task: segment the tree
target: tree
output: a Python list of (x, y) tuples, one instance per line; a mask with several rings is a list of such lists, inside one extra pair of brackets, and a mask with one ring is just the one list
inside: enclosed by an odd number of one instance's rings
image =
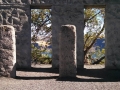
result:
[[(36, 41), (41, 41), (41, 40), (46, 42), (48, 44), (52, 43), (51, 42), (51, 12), (50, 14), (51, 10), (49, 9), (31, 9), (31, 41), (34, 43), (38, 42)], [(51, 58), (47, 55), (43, 55), (43, 53), (47, 52), (47, 46), (44, 46), (40, 45), (40, 48), (36, 48), (35, 46), (31, 45), (32, 50), (31, 54), (32, 58), (32, 63), (36, 63), (35, 64), (39, 62), (42, 63), (46, 64), (50, 64), (51, 62)]]
[(31, 9), (31, 35), (32, 33), (31, 37), (32, 35), (31, 40), (35, 42), (37, 40), (41, 40), (46, 38), (51, 37), (51, 10), (49, 9)]
[[(95, 42), (99, 37), (104, 37), (104, 34), (103, 33), (105, 28), (104, 23), (104, 18), (105, 14), (104, 13), (104, 9), (99, 9), (94, 8), (90, 9), (87, 9), (83, 10), (85, 11), (85, 20), (84, 18), (85, 29), (87, 29), (86, 34), (84, 36), (84, 56), (85, 58), (88, 52)], [(98, 60), (99, 62), (106, 57), (104, 56), (99, 59), (101, 60)], [(99, 17), (96, 17), (97, 16)]]
[[(97, 39), (102, 34), (104, 30), (104, 26), (105, 28), (103, 21), (104, 23), (104, 18), (105, 14), (104, 13), (104, 9), (100, 9), (99, 7), (99, 9), (95, 8), (90, 8), (88, 9), (84, 9), (85, 14), (84, 17), (85, 17), (84, 20), (84, 26), (85, 30), (87, 30), (84, 36), (84, 57), (85, 57), (90, 49), (93, 45)], [(51, 10), (49, 9), (32, 9), (31, 12), (31, 16), (32, 24), (31, 22), (32, 37), (32, 41), (34, 41), (34, 42), (39, 39), (39, 40), (43, 40), (47, 38), (50, 38), (49, 42), (50, 40), (51, 42)]]

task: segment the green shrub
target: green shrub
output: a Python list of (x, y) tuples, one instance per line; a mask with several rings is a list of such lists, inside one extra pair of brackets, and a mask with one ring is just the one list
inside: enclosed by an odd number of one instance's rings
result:
[(40, 63), (41, 64), (51, 64), (52, 63), (52, 59), (47, 55), (42, 55), (42, 53), (46, 51), (46, 48), (42, 49), (44, 48), (40, 49), (37, 48), (33, 46), (35, 45), (31, 45), (32, 50), (31, 51), (32, 63), (36, 64)]

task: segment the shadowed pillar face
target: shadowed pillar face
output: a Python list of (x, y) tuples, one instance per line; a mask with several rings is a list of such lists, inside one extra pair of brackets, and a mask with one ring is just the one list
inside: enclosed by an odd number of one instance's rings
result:
[(60, 77), (76, 77), (76, 27), (73, 25), (63, 25), (61, 28), (59, 38), (59, 43), (60, 41), (59, 46), (59, 69)]
[(119, 69), (118, 68), (120, 69), (120, 12), (119, 14), (120, 10), (120, 4), (113, 4), (115, 3), (111, 4), (109, 2), (106, 6), (106, 11), (105, 16), (106, 14), (105, 23), (106, 28), (105, 26), (106, 34), (106, 57), (105, 68), (110, 69), (117, 69), (115, 68)]
[(83, 37), (84, 33), (83, 35), (84, 25), (84, 4), (83, 6), (82, 2), (80, 3), (76, 3), (74, 6), (74, 3), (70, 4), (70, 5), (68, 4), (60, 6), (52, 6), (52, 67), (54, 68), (58, 68), (59, 66), (59, 34), (61, 26), (62, 25), (64, 25), (69, 24), (74, 25), (76, 26), (77, 42), (77, 68), (83, 68), (84, 62), (84, 41)]

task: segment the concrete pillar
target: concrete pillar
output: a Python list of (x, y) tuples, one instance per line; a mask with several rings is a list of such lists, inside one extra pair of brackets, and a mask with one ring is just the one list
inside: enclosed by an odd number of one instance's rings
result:
[(62, 77), (76, 77), (76, 27), (73, 25), (63, 25), (61, 28), (61, 29), (59, 37), (59, 43), (60, 41), (59, 46), (59, 54), (60, 52), (59, 57), (59, 76)]
[(119, 14), (120, 10), (120, 4), (117, 4), (117, 1), (116, 4), (108, 2), (108, 4), (106, 4), (106, 8), (105, 13), (106, 11), (105, 15), (106, 13), (105, 24), (106, 28), (105, 26), (106, 34), (106, 55), (105, 68), (110, 69), (114, 69), (119, 68), (120, 70), (120, 12)]
[[(9, 4), (9, 3), (5, 5), (2, 5), (1, 3), (0, 8), (0, 24), (3, 25), (10, 25), (14, 27), (15, 28), (16, 40), (16, 59), (17, 57), (16, 66), (18, 68), (31, 68), (31, 25), (30, 18), (31, 20), (30, 13), (30, 6), (26, 4), (17, 4), (17, 2), (13, 4)], [(27, 1), (26, 2), (27, 4)]]
[(6, 25), (2, 25), (1, 27), (0, 25), (0, 76), (12, 77), (13, 79), (16, 75), (16, 64), (15, 66), (16, 62), (16, 48), (15, 35), (15, 31), (13, 27), (11, 26)]
[(63, 25), (69, 24), (74, 25), (76, 26), (77, 38), (77, 68), (83, 68), (84, 62), (84, 51), (83, 53), (84, 49), (83, 50), (84, 46), (84, 41), (83, 37), (84, 33), (83, 34), (84, 26), (84, 4), (83, 6), (82, 1), (78, 1), (80, 2), (74, 4), (74, 3), (71, 5), (68, 4), (64, 5), (56, 6), (52, 6), (52, 67), (54, 68), (58, 68), (59, 66), (59, 35), (58, 35), (60, 30), (59, 30), (62, 24)]

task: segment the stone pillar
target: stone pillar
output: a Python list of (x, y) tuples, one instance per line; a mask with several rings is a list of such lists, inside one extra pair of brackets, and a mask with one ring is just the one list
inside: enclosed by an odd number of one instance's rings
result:
[[(17, 68), (31, 68), (31, 22), (30, 22), (31, 17), (30, 17), (30, 6), (28, 4), (25, 4), (25, 2), (27, 3), (27, 0), (22, 0), (22, 2), (25, 1), (24, 3), (18, 4), (17, 2), (14, 3), (6, 3), (5, 5), (4, 4), (2, 5), (2, 4), (0, 4), (0, 25), (10, 25), (13, 26), (15, 28), (15, 34), (16, 34), (16, 57), (17, 59), (16, 59), (16, 66)], [(18, 0), (14, 0), (14, 1), (18, 1)], [(20, 3), (21, 1), (19, 0)], [(10, 0), (9, 1), (10, 2)], [(4, 0), (5, 1), (5, 0)], [(12, 1), (11, 2), (12, 2)]]
[(59, 29), (61, 25), (72, 24), (70, 25), (75, 25), (76, 27), (77, 39), (78, 37), (77, 42), (77, 68), (83, 68), (84, 62), (84, 51), (83, 53), (84, 49), (83, 50), (84, 46), (84, 38), (83, 40), (84, 35), (83, 31), (84, 31), (84, 6), (80, 0), (79, 1), (79, 2), (74, 4), (73, 2), (70, 6), (69, 4), (56, 6), (52, 6), (52, 67), (54, 68), (58, 68), (59, 66), (59, 62), (58, 64), (59, 60), (59, 34), (58, 36), (59, 32)]
[(15, 68), (16, 64), (15, 66), (16, 62), (16, 47), (15, 43), (16, 45), (15, 38), (15, 31), (13, 27), (11, 26), (6, 25), (2, 25), (1, 27), (0, 25), (0, 76), (10, 77), (14, 78), (16, 75), (16, 66)]
[(106, 6), (106, 10), (104, 11), (106, 11), (105, 15), (106, 13), (105, 24), (106, 28), (105, 26), (106, 34), (106, 55), (105, 68), (110, 69), (114, 69), (119, 68), (120, 70), (120, 12), (119, 14), (120, 10), (120, 4), (116, 4), (118, 3), (117, 1), (115, 5), (112, 1), (112, 3), (108, 2), (108, 4)]
[(59, 54), (60, 52), (59, 57), (59, 76), (62, 77), (76, 77), (76, 27), (73, 25), (63, 25), (61, 28), (61, 29), (59, 37), (59, 43), (60, 41), (59, 46)]

